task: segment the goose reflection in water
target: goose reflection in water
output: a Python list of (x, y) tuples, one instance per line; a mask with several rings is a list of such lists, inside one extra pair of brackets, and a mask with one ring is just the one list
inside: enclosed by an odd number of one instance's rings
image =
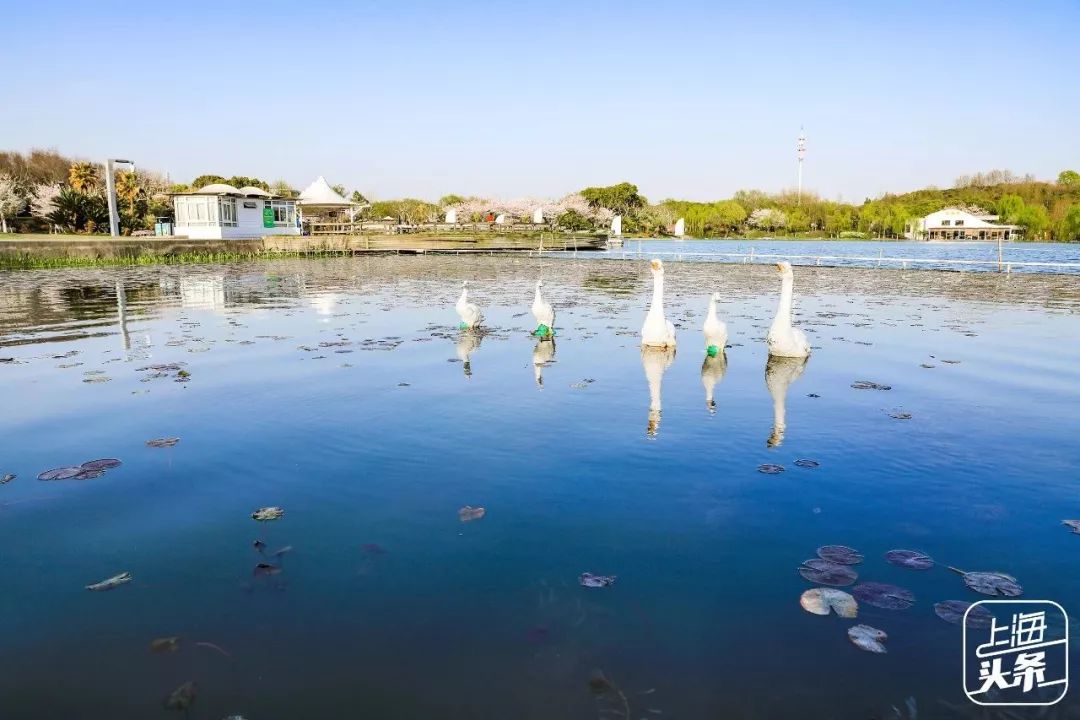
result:
[(458, 359), (462, 362), (464, 374), (466, 378), (471, 378), (472, 374), (471, 361), (471, 355), (480, 347), (483, 337), (483, 333), (477, 329), (462, 330), (456, 343), (456, 351)]
[(774, 422), (772, 432), (767, 442), (767, 447), (778, 447), (783, 443), (786, 427), (786, 398), (790, 384), (801, 376), (808, 361), (807, 358), (769, 356), (766, 367), (765, 377), (766, 385), (773, 401)]
[(723, 349), (715, 356), (706, 355), (701, 368), (701, 379), (705, 392), (706, 405), (710, 414), (716, 414), (716, 404), (714, 398), (714, 390), (716, 385), (723, 380), (727, 365), (726, 354)]
[(641, 353), (642, 363), (649, 388), (650, 399), (647, 429), (646, 433), (649, 438), (656, 437), (659, 431), (662, 407), (661, 394), (663, 375), (675, 358), (675, 347), (642, 347)]
[(555, 343), (554, 339), (539, 339), (536, 344), (533, 350), (533, 360), (534, 378), (537, 386), (542, 389), (543, 387), (543, 377), (542, 375), (544, 366), (553, 361), (555, 353)]

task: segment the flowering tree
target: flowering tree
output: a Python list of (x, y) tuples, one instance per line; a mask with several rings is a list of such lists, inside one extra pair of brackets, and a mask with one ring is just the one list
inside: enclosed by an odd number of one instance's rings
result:
[(784, 212), (777, 209), (769, 208), (760, 208), (753, 211), (746, 222), (752, 227), (763, 229), (773, 230), (785, 227), (787, 223), (787, 218)]
[(9, 215), (13, 216), (22, 208), (24, 201), (18, 191), (18, 187), (16, 182), (11, 176), (0, 176), (0, 232), (7, 233), (8, 229), (6, 220)]
[(46, 184), (37, 186), (34, 190), (30, 199), (31, 211), (37, 217), (45, 218), (56, 209), (55, 199), (61, 191), (61, 185)]

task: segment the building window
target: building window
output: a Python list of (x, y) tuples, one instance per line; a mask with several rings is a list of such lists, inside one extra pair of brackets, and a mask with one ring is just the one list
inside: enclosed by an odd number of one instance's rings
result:
[(941, 224), (943, 225), (941, 226), (949, 226), (951, 225), (951, 221), (949, 220), (942, 220)]
[(236, 226), (237, 222), (236, 220), (237, 214), (235, 200), (230, 198), (221, 198), (219, 201), (219, 216), (222, 225), (229, 226)]
[(964, 220), (956, 220), (954, 224), (959, 227), (964, 225)]
[(287, 201), (269, 201), (273, 210), (275, 226), (291, 226), (295, 224), (295, 207), (294, 203)]

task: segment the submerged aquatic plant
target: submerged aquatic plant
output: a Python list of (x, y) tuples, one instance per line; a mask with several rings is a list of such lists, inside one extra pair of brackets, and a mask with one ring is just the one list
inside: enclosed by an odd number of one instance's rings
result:
[(964, 623), (965, 612), (967, 614), (967, 628), (990, 628), (993, 620), (992, 614), (983, 606), (972, 607), (973, 603), (956, 600), (949, 600), (936, 603), (934, 607), (935, 614), (943, 620), (952, 624), (959, 625)]
[(113, 589), (130, 582), (133, 578), (131, 572), (124, 572), (102, 581), (86, 586), (86, 589), (90, 591), (105, 591)]
[(188, 681), (183, 684), (173, 691), (164, 701), (164, 707), (167, 709), (181, 711), (186, 713), (194, 702), (197, 694), (197, 684), (193, 681)]
[(150, 646), (151, 652), (156, 653), (175, 652), (180, 649), (180, 637), (176, 636), (160, 638), (151, 641)]
[(274, 506), (259, 508), (251, 514), (251, 518), (261, 522), (277, 520), (284, 516), (285, 512), (282, 508)]
[(915, 603), (915, 596), (909, 590), (890, 584), (874, 582), (864, 582), (852, 588), (852, 594), (861, 602), (884, 609), (901, 610), (910, 608)]

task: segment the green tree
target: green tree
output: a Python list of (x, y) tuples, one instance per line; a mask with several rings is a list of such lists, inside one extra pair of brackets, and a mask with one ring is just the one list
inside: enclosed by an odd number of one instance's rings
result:
[(1060, 239), (1071, 242), (1076, 242), (1080, 241), (1080, 204), (1076, 204), (1071, 206), (1066, 213), (1062, 225), (1062, 237)]
[(467, 198), (454, 194), (449, 194), (440, 198), (438, 205), (441, 207), (447, 207), (461, 204), (466, 201)]
[(298, 194), (296, 190), (283, 179), (279, 179), (272, 183), (269, 188), (269, 192), (280, 197), (289, 198), (295, 197)]
[(63, 188), (53, 201), (54, 209), (47, 215), (50, 222), (72, 232), (94, 232), (97, 228), (108, 226), (108, 208), (106, 200), (102, 195), (80, 192), (71, 188)]
[(197, 190), (210, 184), (227, 183), (227, 179), (219, 175), (201, 175), (194, 179), (191, 184), (192, 190)]
[(343, 197), (346, 197), (347, 193), (345, 186), (341, 184), (336, 184), (331, 186), (331, 188), (334, 192)]
[(1030, 204), (1025, 206), (1015, 217), (1014, 223), (1025, 228), (1025, 235), (1027, 239), (1036, 239), (1042, 237), (1050, 225), (1050, 219), (1047, 210), (1041, 205)]
[(1007, 194), (1002, 196), (997, 203), (995, 208), (1000, 220), (1005, 223), (1012, 224), (1019, 224), (1018, 219), (1025, 206), (1024, 200), (1020, 196), (1013, 194)]
[(225, 182), (237, 188), (248, 187), (256, 187), (268, 192), (270, 191), (270, 187), (268, 183), (257, 178), (244, 176), (233, 176)]
[(556, 221), (556, 225), (560, 228), (573, 231), (588, 230), (591, 226), (590, 220), (577, 211), (571, 209), (559, 216)]
[(1074, 170), (1065, 170), (1058, 174), (1057, 182), (1061, 185), (1069, 187), (1080, 185), (1080, 173)]
[(350, 197), (351, 202), (358, 204), (363, 205), (370, 204), (368, 200), (359, 190), (354, 190)]
[(580, 193), (593, 208), (606, 208), (620, 214), (627, 214), (646, 205), (644, 198), (639, 195), (637, 186), (627, 182), (623, 182), (616, 185), (603, 187), (592, 187), (584, 189)]

